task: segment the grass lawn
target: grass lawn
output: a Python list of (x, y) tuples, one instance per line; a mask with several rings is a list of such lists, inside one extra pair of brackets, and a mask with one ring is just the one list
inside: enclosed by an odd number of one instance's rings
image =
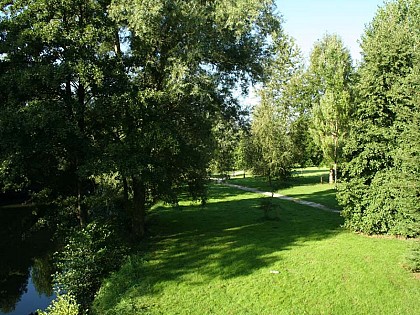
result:
[[(335, 197), (336, 193), (334, 186), (328, 183), (329, 172), (328, 168), (309, 167), (304, 169), (296, 169), (293, 173), (292, 178), (284, 182), (273, 182), (274, 192), (284, 195), (291, 196), (295, 198), (319, 203), (333, 209), (341, 209)], [(271, 191), (271, 189), (266, 178), (260, 176), (246, 175), (246, 179), (240, 175), (231, 178), (230, 183), (255, 188), (264, 191)]]
[(342, 220), (339, 214), (327, 212), (282, 200), (274, 200), (278, 213), (278, 220), (265, 220), (259, 206), (262, 196), (215, 184), (211, 189), (209, 203), (203, 207), (195, 204), (183, 203), (177, 208), (158, 206), (151, 212), (149, 220), (150, 235), (145, 243), (143, 251), (134, 256), (104, 284), (95, 301), (96, 314), (304, 314), (420, 314), (420, 281), (402, 267), (404, 254), (410, 242), (401, 239), (371, 238), (347, 232), (341, 228)]

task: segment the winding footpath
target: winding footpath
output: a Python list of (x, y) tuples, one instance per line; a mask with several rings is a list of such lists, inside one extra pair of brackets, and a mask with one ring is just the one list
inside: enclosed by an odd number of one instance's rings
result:
[(340, 211), (335, 209), (332, 209), (321, 204), (309, 201), (302, 200), (298, 199), (288, 196), (275, 193), (261, 191), (254, 188), (247, 187), (228, 183), (218, 180), (217, 182), (220, 184), (231, 187), (246, 191), (252, 192), (260, 194), (267, 196), (289, 201), (304, 205), (326, 211), (336, 213), (340, 213)]

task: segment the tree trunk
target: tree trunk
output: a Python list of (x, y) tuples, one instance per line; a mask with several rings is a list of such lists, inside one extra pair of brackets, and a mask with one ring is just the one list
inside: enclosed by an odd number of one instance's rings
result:
[(338, 162), (334, 161), (334, 187), (337, 188), (337, 163)]
[(129, 198), (129, 191), (128, 184), (126, 176), (122, 175), (123, 191), (123, 198), (124, 208), (127, 213), (127, 214), (131, 216)]
[(337, 188), (337, 153), (338, 141), (338, 137), (339, 136), (335, 135), (334, 140), (334, 187)]
[(133, 206), (131, 218), (132, 228), (132, 234), (133, 238), (138, 239), (142, 238), (145, 233), (145, 227), (146, 205), (146, 191), (144, 183), (136, 177), (134, 176), (132, 181), (133, 189)]
[(331, 169), (330, 167), (329, 178), (329, 184), (334, 184), (334, 176), (335, 178), (334, 173), (334, 169)]
[[(81, 151), (76, 152), (76, 159), (77, 193), (77, 207), (80, 224), (81, 227), (85, 227), (87, 225), (88, 215), (87, 210), (82, 204), (82, 180), (78, 174), (79, 168), (82, 163), (80, 162), (84, 160), (85, 153), (84, 155), (83, 149), (79, 150)], [(76, 112), (76, 122), (80, 132), (84, 137), (85, 127), (85, 88), (80, 82), (77, 91), (77, 95), (79, 106)]]
[(83, 206), (82, 201), (82, 184), (80, 179), (78, 179), (77, 186), (77, 210), (79, 221), (81, 228), (86, 227), (88, 219), (88, 216), (87, 209)]
[(121, 47), (119, 35), (119, 31), (117, 29), (114, 34), (115, 39), (114, 46), (114, 51), (117, 57), (121, 57)]

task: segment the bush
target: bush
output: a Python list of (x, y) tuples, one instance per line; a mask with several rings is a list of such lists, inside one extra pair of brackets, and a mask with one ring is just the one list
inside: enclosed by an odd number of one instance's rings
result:
[(66, 244), (61, 252), (56, 254), (57, 268), (59, 270), (55, 275), (55, 282), (58, 288), (59, 292), (71, 292), (74, 296), (77, 302), (84, 308), (88, 307), (93, 300), (96, 292), (99, 288), (104, 278), (121, 266), (122, 262), (125, 257), (128, 250), (121, 238), (111, 224), (107, 223), (103, 223), (93, 222), (84, 228), (75, 230), (67, 240)]
[(52, 302), (45, 311), (38, 310), (36, 314), (43, 315), (78, 315), (79, 313), (79, 306), (76, 301), (74, 297), (70, 294), (63, 294), (65, 295), (60, 295), (53, 301)]

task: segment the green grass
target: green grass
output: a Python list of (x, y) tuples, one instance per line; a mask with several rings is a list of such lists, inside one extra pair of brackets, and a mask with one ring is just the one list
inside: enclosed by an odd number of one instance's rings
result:
[[(328, 183), (329, 170), (327, 168), (309, 167), (311, 168), (297, 169), (293, 172), (292, 178), (286, 181), (273, 183), (274, 192), (284, 195), (287, 195), (299, 199), (315, 202), (326, 206), (333, 209), (341, 209), (336, 199), (336, 191), (332, 185)], [(233, 177), (229, 182), (235, 184), (255, 188), (264, 191), (272, 191), (266, 178), (260, 176), (248, 175), (244, 178), (240, 176)], [(322, 185), (321, 182), (321, 176), (322, 178)]]
[(402, 266), (409, 242), (399, 239), (371, 238), (346, 232), (341, 228), (342, 220), (338, 214), (326, 212), (278, 199), (273, 200), (278, 209), (278, 220), (265, 220), (259, 206), (262, 196), (215, 184), (211, 187), (209, 203), (205, 206), (184, 203), (178, 208), (159, 206), (150, 213), (149, 226), (149, 237), (144, 244), (143, 252), (133, 256), (125, 265), (104, 284), (95, 301), (97, 314), (300, 314), (415, 314), (420, 312), (420, 282)]

